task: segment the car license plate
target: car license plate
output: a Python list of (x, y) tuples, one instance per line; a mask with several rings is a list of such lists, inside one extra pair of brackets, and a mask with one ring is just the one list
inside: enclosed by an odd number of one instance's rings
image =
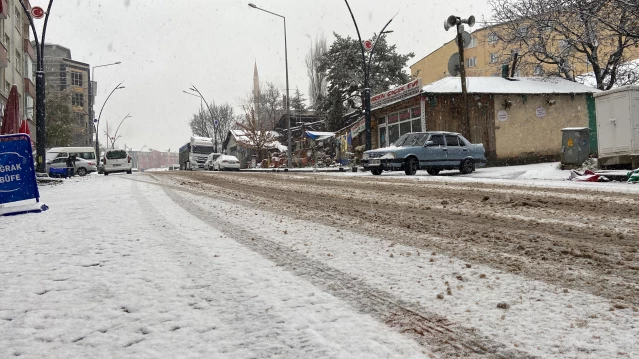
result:
[(369, 165), (380, 165), (381, 163), (382, 162), (378, 159), (372, 159), (369, 161)]
[(113, 167), (119, 167), (122, 165), (120, 164), (113, 164)]

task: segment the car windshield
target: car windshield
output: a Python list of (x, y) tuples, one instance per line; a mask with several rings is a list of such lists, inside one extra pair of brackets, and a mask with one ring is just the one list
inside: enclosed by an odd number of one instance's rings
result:
[(410, 134), (405, 134), (400, 137), (393, 145), (397, 147), (422, 146), (427, 138), (428, 134), (420, 133), (408, 133)]
[(110, 160), (119, 159), (123, 159), (127, 158), (127, 154), (125, 151), (121, 150), (117, 151), (108, 151), (106, 154), (106, 158)]
[(192, 148), (192, 152), (198, 154), (210, 154), (214, 152), (214, 147), (204, 146), (193, 146)]

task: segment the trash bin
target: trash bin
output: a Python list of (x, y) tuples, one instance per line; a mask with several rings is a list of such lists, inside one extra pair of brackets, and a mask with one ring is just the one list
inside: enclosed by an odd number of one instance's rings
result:
[(581, 166), (589, 157), (590, 151), (590, 129), (585, 127), (578, 127), (574, 128), (566, 128), (562, 129), (561, 165)]

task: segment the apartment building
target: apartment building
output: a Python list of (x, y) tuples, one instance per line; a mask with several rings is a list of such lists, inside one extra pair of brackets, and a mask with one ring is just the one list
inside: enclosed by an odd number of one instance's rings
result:
[(55, 44), (45, 44), (44, 57), (44, 67), (47, 91), (70, 91), (71, 104), (75, 119), (76, 126), (74, 128), (73, 138), (71, 146), (89, 146), (93, 144), (93, 139), (94, 127), (89, 115), (90, 111), (89, 91), (90, 81), (90, 66), (89, 64), (78, 61), (72, 59), (71, 50), (63, 46)]
[[(22, 119), (27, 119), (32, 133), (32, 140), (35, 141), (35, 130), (34, 107), (36, 95), (33, 65), (36, 60), (36, 55), (30, 40), (30, 29), (28, 19), (19, 1), (15, 0), (0, 0), (0, 118), (3, 114), (12, 85), (16, 85), (18, 90), (20, 106), (19, 112)], [(27, 8), (31, 8), (28, 0), (24, 0)]]
[[(556, 65), (537, 64), (530, 53), (531, 49), (526, 48), (523, 44), (516, 45), (504, 44), (499, 35), (503, 31), (513, 31), (513, 27), (510, 23), (509, 26), (495, 25), (479, 29), (472, 33), (470, 44), (464, 49), (466, 74), (471, 77), (501, 76), (503, 64), (512, 64), (514, 52), (524, 56), (519, 62), (515, 76), (520, 77), (540, 76), (556, 71)], [(410, 66), (412, 78), (421, 78), (424, 84), (429, 84), (449, 76), (448, 69), (448, 61), (453, 54), (458, 52), (454, 29), (450, 29), (451, 40)], [(569, 57), (567, 66), (575, 76), (583, 75), (593, 71), (592, 67), (587, 60), (586, 55), (576, 52)], [(547, 46), (556, 49), (568, 48), (569, 44), (566, 39), (557, 34), (552, 34), (552, 29), (549, 25), (548, 30), (550, 34)], [(627, 50), (626, 55), (629, 60), (639, 59), (639, 48), (633, 47)], [(522, 25), (514, 31), (523, 33), (528, 31), (528, 25)], [(602, 46), (616, 46), (610, 41), (602, 41)]]

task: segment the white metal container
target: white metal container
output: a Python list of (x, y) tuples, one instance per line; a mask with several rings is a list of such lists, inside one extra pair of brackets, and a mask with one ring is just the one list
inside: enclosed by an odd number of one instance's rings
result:
[(598, 142), (599, 164), (603, 166), (620, 165), (631, 165), (633, 169), (639, 167), (639, 86), (626, 86), (594, 94), (596, 105), (597, 132)]

